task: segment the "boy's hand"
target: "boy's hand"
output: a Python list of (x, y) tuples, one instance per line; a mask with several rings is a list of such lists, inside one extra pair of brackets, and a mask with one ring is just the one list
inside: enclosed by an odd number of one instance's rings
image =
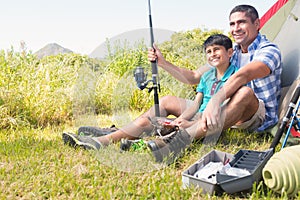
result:
[(178, 118), (176, 119), (171, 123), (175, 126), (177, 126), (183, 128), (187, 128), (191, 126), (191, 125), (195, 123), (193, 121), (189, 121), (185, 119), (181, 118)]
[(151, 46), (148, 50), (148, 60), (151, 62), (157, 61), (157, 63), (159, 66), (163, 66), (164, 65), (166, 61), (161, 52), (159, 48), (154, 44), (153, 45), (153, 49)]

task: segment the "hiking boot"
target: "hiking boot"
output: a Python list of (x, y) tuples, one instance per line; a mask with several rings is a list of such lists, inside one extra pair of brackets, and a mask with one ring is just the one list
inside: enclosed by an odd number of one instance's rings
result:
[(99, 150), (101, 146), (100, 142), (98, 142), (94, 139), (92, 137), (86, 136), (82, 136), (71, 133), (63, 133), (62, 136), (62, 138), (64, 142), (64, 144), (68, 144), (70, 146), (75, 148), (77, 147), (81, 147), (85, 149), (88, 149)]
[(179, 129), (179, 130), (172, 133), (164, 137), (159, 138), (148, 142), (147, 144), (151, 151), (152, 151), (153, 155), (155, 158), (156, 162), (165, 162), (166, 164), (170, 164), (174, 162), (176, 158), (179, 158), (183, 152), (190, 144), (192, 140), (189, 134), (183, 129)]
[(118, 130), (115, 125), (113, 125), (109, 128), (102, 128), (90, 126), (85, 126), (79, 127), (78, 131), (78, 135), (85, 136), (99, 137), (105, 135), (109, 134)]

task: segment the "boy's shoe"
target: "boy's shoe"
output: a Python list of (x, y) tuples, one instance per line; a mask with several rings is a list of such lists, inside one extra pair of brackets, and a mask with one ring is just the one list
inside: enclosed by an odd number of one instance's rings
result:
[(118, 130), (115, 125), (113, 125), (109, 128), (102, 128), (91, 126), (85, 126), (79, 127), (78, 131), (78, 135), (85, 136), (99, 137), (105, 135), (109, 134)]
[(130, 140), (122, 138), (120, 142), (120, 150), (123, 151), (129, 151), (131, 150), (136, 151), (140, 151), (144, 149), (147, 149), (147, 145), (143, 139), (140, 139)]
[(185, 149), (191, 144), (192, 140), (189, 134), (183, 129), (179, 129), (179, 130), (172, 133), (164, 137), (159, 138), (148, 142), (147, 144), (151, 151), (152, 151), (153, 155), (155, 158), (156, 162), (165, 162), (166, 164), (170, 164), (174, 162), (176, 158), (179, 158)]
[(62, 136), (62, 138), (64, 142), (64, 144), (67, 144), (74, 148), (78, 147), (82, 147), (85, 149), (89, 149), (98, 150), (102, 147), (101, 146), (100, 142), (98, 142), (91, 137), (86, 136), (82, 136), (71, 133), (63, 133)]
[(133, 142), (134, 141), (130, 140), (122, 138), (120, 142), (120, 150), (123, 151), (129, 151), (131, 146)]

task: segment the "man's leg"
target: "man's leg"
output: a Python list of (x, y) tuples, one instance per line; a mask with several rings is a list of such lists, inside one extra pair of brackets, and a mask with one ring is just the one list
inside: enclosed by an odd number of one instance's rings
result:
[[(151, 107), (151, 108), (132, 122), (128, 124), (116, 131), (108, 135), (103, 136), (97, 138), (101, 144), (106, 145), (107, 145), (111, 142), (115, 142), (119, 141), (123, 138), (131, 139), (135, 139), (139, 137), (143, 132), (152, 131), (154, 127), (150, 124), (149, 117), (155, 117), (155, 112), (154, 107)], [(161, 117), (166, 117), (169, 115), (179, 116), (189, 105), (191, 105), (192, 101), (181, 98), (180, 98), (173, 96), (165, 96), (160, 99), (159, 103)]]
[(213, 130), (209, 130), (206, 132), (200, 127), (201, 118), (190, 127), (184, 130), (181, 129), (177, 134), (169, 135), (163, 138), (160, 138), (149, 142), (148, 145), (152, 151), (155, 157), (158, 162), (166, 161), (169, 163), (173, 161), (178, 156), (189, 146), (193, 139), (193, 138), (198, 139), (208, 137), (210, 141), (217, 141), (218, 138), (223, 130), (225, 130), (232, 126), (249, 120), (255, 114), (258, 109), (258, 100), (255, 95), (252, 89), (247, 87), (244, 87), (239, 90), (236, 93), (221, 109), (221, 124), (219, 129)]
[(223, 130), (225, 130), (235, 125), (237, 125), (247, 121), (255, 114), (258, 109), (259, 105), (259, 102), (256, 96), (251, 88), (247, 87), (242, 87), (233, 95), (229, 102), (224, 105), (222, 109), (221, 116), (221, 121), (220, 130), (209, 130), (208, 132), (204, 132), (200, 126), (200, 123), (195, 123), (194, 125), (187, 129), (187, 131), (191, 136), (192, 138), (199, 139), (205, 137), (205, 136), (214, 134), (219, 133)]
[(234, 125), (237, 125), (247, 121), (251, 119), (253, 115), (257, 112), (259, 105), (259, 101), (256, 96), (254, 92), (251, 88), (247, 87), (243, 87), (237, 91), (230, 101), (225, 110), (226, 112), (224, 127), (224, 129), (227, 129)]

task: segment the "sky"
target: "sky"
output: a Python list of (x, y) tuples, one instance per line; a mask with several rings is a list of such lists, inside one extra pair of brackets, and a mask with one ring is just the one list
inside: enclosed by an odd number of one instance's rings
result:
[[(28, 51), (35, 52), (50, 43), (56, 43), (77, 53), (84, 54), (89, 54), (108, 39), (123, 33), (137, 29), (149, 28), (149, 13), (148, 0), (49, 0), (45, 1), (41, 0), (1, 0), (0, 13), (0, 48), (5, 50), (13, 48), (17, 52), (20, 48), (20, 43), (25, 42)], [(196, 28), (217, 29), (228, 31), (229, 25), (228, 19), (230, 10), (235, 6), (239, 4), (249, 4), (255, 6), (261, 18), (261, 16), (278, 0), (210, 0), (206, 1), (202, 0), (150, 0), (152, 24), (153, 29), (164, 29), (177, 32), (182, 31), (191, 30)]]

